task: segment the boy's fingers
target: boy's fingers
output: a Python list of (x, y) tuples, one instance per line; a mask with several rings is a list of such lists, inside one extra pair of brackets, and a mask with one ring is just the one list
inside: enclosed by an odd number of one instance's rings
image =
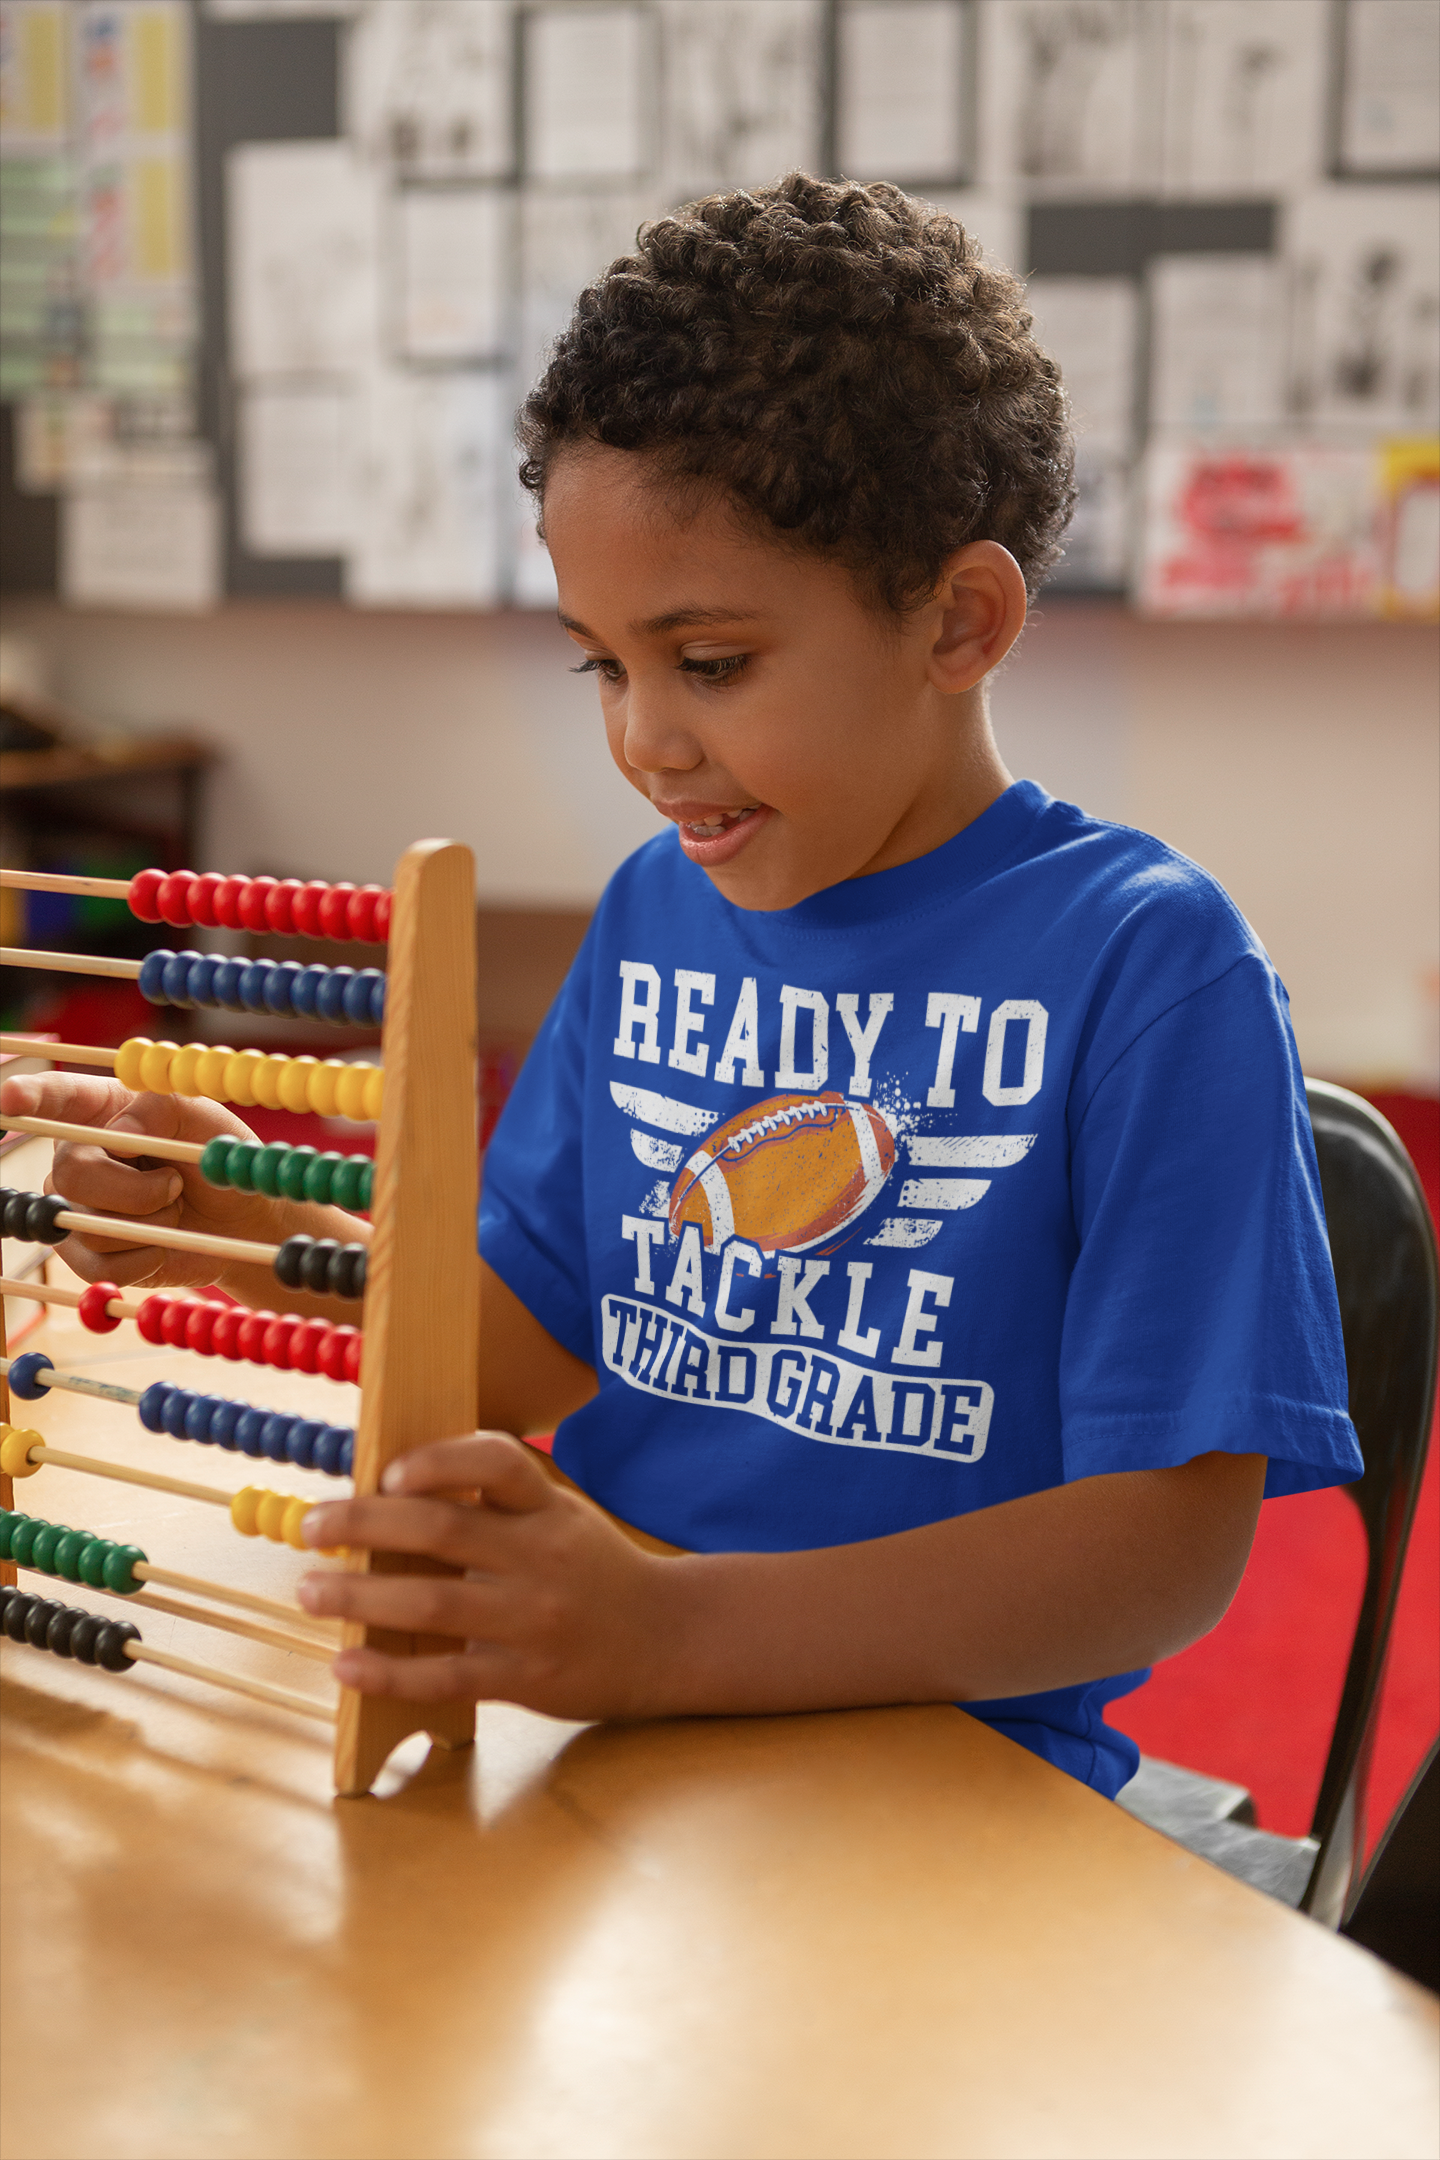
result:
[(107, 1124), (138, 1099), (115, 1080), (70, 1073), (53, 1073), (42, 1075), (21, 1075), (0, 1084), (0, 1114), (43, 1118), (56, 1121), (100, 1125)]
[(424, 1635), (453, 1636), (460, 1644), (474, 1637), (506, 1634), (502, 1596), (489, 1585), (446, 1576), (361, 1574), (345, 1572), (321, 1572), (302, 1578), (295, 1593), (302, 1607), (312, 1614), (358, 1622), (371, 1627)]
[(483, 1432), (422, 1446), (390, 1463), (382, 1477), (382, 1490), (396, 1496), (481, 1489), (486, 1505), (510, 1513), (532, 1512), (546, 1505), (553, 1495), (553, 1485), (531, 1453), (509, 1434)]
[(376, 1497), (317, 1504), (309, 1509), (300, 1532), (307, 1545), (316, 1548), (344, 1547), (428, 1556), (462, 1567), (485, 1568), (487, 1561), (498, 1557), (497, 1547), (507, 1528), (503, 1515), (491, 1515), (484, 1509), (425, 1499), (383, 1499)]
[(364, 1647), (339, 1652), (331, 1668), (338, 1681), (369, 1695), (388, 1695), (421, 1702), (507, 1700), (507, 1682), (513, 1681), (513, 1660), (505, 1651), (472, 1650), (450, 1656), (398, 1658)]
[[(47, 1187), (69, 1200), (78, 1210), (163, 1220), (183, 1191), (183, 1180), (175, 1165), (164, 1162), (153, 1168), (138, 1168), (134, 1158), (116, 1158), (105, 1154), (102, 1147), (65, 1143), (57, 1147)], [(179, 1210), (175, 1206), (173, 1221), (179, 1222)]]

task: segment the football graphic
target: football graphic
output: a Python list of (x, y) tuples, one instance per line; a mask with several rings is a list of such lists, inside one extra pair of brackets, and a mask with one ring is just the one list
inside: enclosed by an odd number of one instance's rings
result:
[(780, 1095), (743, 1111), (712, 1131), (678, 1171), (669, 1202), (669, 1225), (674, 1236), (689, 1222), (698, 1224), (708, 1250), (716, 1251), (733, 1236), (749, 1241), (766, 1254), (802, 1251), (843, 1235), (870, 1206), (885, 1185), (895, 1162), (895, 1137), (880, 1113), (868, 1103), (848, 1101), (837, 1093)]

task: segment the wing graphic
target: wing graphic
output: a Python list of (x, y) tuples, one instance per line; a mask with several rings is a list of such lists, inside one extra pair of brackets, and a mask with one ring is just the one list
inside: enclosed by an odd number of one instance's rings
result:
[[(646, 1167), (671, 1176), (679, 1167), (687, 1151), (677, 1143), (656, 1137), (656, 1133), (672, 1133), (693, 1138), (711, 1129), (718, 1121), (718, 1113), (649, 1090), (611, 1082), (611, 1095), (616, 1105), (632, 1122), (631, 1145), (634, 1155)], [(663, 1219), (668, 1212), (669, 1186), (662, 1180), (653, 1187), (642, 1204), (643, 1212)], [(650, 1133), (632, 1128), (640, 1125), (655, 1128)]]
[[(969, 1176), (922, 1176), (903, 1180), (898, 1206), (916, 1213), (889, 1216), (866, 1243), (874, 1247), (913, 1249), (931, 1241), (944, 1228), (945, 1214), (977, 1205), (990, 1188), (992, 1179)], [(972, 1170), (998, 1170), (1014, 1166), (1026, 1157), (1038, 1136), (1034, 1133), (1017, 1135), (916, 1135), (903, 1140), (912, 1168), (951, 1171)]]

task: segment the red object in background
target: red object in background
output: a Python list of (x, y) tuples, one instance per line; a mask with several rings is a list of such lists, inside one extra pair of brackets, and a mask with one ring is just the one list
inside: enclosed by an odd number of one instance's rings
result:
[[(1252, 1790), (1261, 1826), (1290, 1836), (1308, 1833), (1338, 1705), (1364, 1578), (1367, 1547), (1358, 1510), (1342, 1488), (1267, 1503), (1243, 1583), (1225, 1619), (1209, 1636), (1159, 1667), (1146, 1687), (1110, 1706), (1109, 1720), (1150, 1754), (1241, 1783)], [(1434, 1432), (1406, 1560), (1392, 1636), (1368, 1801), (1369, 1844), (1378, 1838), (1440, 1726), (1440, 1455)], [(1379, 1092), (1368, 1097), (1399, 1133), (1419, 1171), (1434, 1215), (1440, 1220), (1440, 1102)]]

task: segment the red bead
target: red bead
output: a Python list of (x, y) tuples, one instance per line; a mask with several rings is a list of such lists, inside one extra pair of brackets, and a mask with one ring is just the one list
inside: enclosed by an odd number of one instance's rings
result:
[(323, 936), (320, 921), (320, 904), (330, 888), (321, 881), (309, 881), (299, 887), (293, 898), (292, 912), (294, 932), (310, 937)]
[(196, 874), (188, 870), (179, 870), (166, 877), (158, 888), (155, 900), (161, 919), (172, 927), (181, 928), (190, 927), (192, 919), (189, 905), (190, 886)]
[(273, 1317), (265, 1330), (261, 1346), (263, 1363), (281, 1370), (291, 1369), (291, 1342), (300, 1322), (296, 1316), (287, 1314)]
[(231, 929), (241, 929), (240, 903), (250, 880), (242, 876), (232, 875), (220, 879), (215, 889), (214, 908), (216, 924)]
[(216, 1319), (223, 1309), (203, 1299), (186, 1300), (185, 1347), (201, 1355), (214, 1355), (213, 1337)]
[(269, 926), (266, 913), (268, 893), (279, 882), (268, 875), (247, 879), (240, 896), (238, 913), (241, 928), (263, 933)]
[(357, 889), (350, 898), (347, 910), (349, 934), (353, 939), (365, 942), (375, 942), (374, 920), (376, 904), (385, 889), (371, 883)]
[(344, 939), (349, 937), (348, 908), (350, 898), (355, 891), (353, 884), (341, 883), (329, 887), (317, 906), (321, 933), (328, 938)]
[(149, 923), (157, 923), (162, 919), (155, 905), (155, 896), (166, 874), (154, 868), (142, 870), (134, 875), (130, 882), (127, 898), (131, 911), (139, 920)]
[(329, 1379), (339, 1381), (345, 1378), (344, 1362), (345, 1354), (344, 1332), (340, 1327), (332, 1325), (327, 1327), (326, 1334), (318, 1349), (317, 1358), (318, 1370)]
[(186, 1348), (186, 1329), (190, 1300), (176, 1297), (168, 1302), (163, 1322), (162, 1331), (165, 1343), (172, 1347)]
[(389, 936), (393, 901), (393, 894), (387, 890), (381, 893), (375, 904), (373, 936), (376, 942), (386, 942)]
[(267, 1329), (277, 1315), (271, 1311), (264, 1309), (257, 1311), (247, 1311), (241, 1320), (236, 1335), (238, 1356), (248, 1362), (264, 1363), (263, 1343)]
[(293, 934), (296, 927), (294, 919), (294, 903), (303, 889), (301, 881), (292, 878), (283, 880), (269, 890), (266, 899), (266, 920), (268, 929), (278, 934)]
[(205, 873), (192, 880), (190, 892), (191, 919), (195, 925), (203, 927), (216, 927), (219, 920), (215, 910), (215, 900), (218, 889), (228, 881), (216, 873)]
[(345, 1336), (343, 1377), (350, 1382), (359, 1384), (361, 1363), (363, 1345), (363, 1336), (360, 1330), (343, 1329)]
[(320, 1370), (319, 1359), (321, 1348), (329, 1331), (329, 1323), (314, 1318), (298, 1323), (289, 1345), (289, 1360), (291, 1369), (315, 1375)]
[(237, 1362), (242, 1356), (238, 1342), (239, 1329), (243, 1321), (249, 1317), (245, 1308), (237, 1306), (219, 1307), (211, 1333), (212, 1353)]
[(109, 1315), (105, 1308), (111, 1300), (118, 1300), (121, 1294), (115, 1283), (101, 1281), (90, 1284), (81, 1295), (78, 1308), (79, 1316), (84, 1326), (94, 1332), (107, 1334), (120, 1325), (120, 1317)]
[(165, 1317), (172, 1300), (166, 1293), (153, 1293), (143, 1300), (136, 1317), (137, 1327), (143, 1339), (157, 1346), (165, 1344), (164, 1326)]

